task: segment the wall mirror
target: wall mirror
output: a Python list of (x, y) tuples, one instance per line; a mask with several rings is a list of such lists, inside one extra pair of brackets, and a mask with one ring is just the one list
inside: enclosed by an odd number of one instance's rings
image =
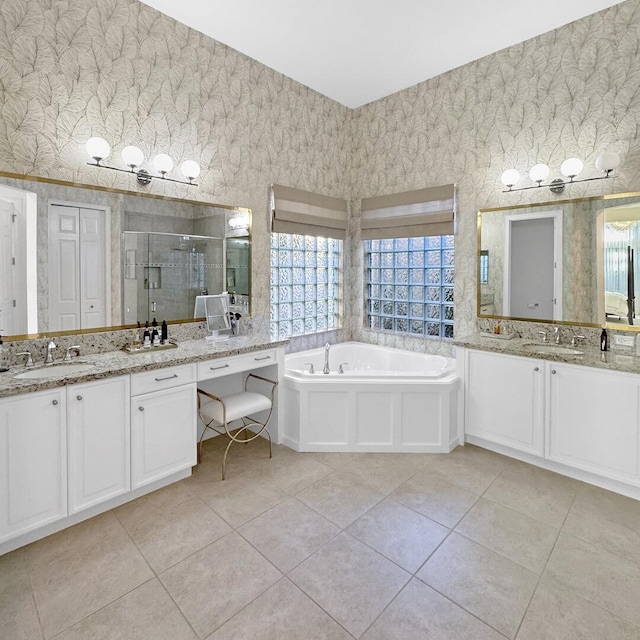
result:
[(0, 172), (0, 328), (7, 337), (32, 337), (69, 331), (115, 329), (156, 318), (170, 322), (192, 321), (195, 297), (229, 290), (234, 310), (244, 315), (249, 314), (251, 257), (251, 211), (247, 209), (16, 175)]
[(478, 213), (478, 243), (477, 266), (478, 316), (482, 317), (597, 326), (607, 324), (612, 328), (637, 330), (640, 326), (640, 316), (636, 303), (640, 286), (640, 192), (602, 196), (483, 210)]

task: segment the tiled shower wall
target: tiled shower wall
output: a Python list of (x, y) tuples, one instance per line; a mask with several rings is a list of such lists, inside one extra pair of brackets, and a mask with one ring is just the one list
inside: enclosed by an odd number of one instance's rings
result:
[(345, 244), (345, 330), (293, 340), (292, 348), (307, 348), (347, 337), (431, 352), (449, 352), (448, 342), (363, 330), (363, 264), (358, 232), (358, 198), (453, 182), (459, 187), (455, 266), (455, 335), (470, 333), (476, 328), (476, 211), (481, 208), (522, 204), (552, 197), (549, 193), (502, 194), (499, 176), (505, 168), (514, 166), (523, 172), (538, 161), (557, 168), (565, 157), (580, 156), (589, 168), (600, 150), (618, 151), (623, 161), (616, 180), (576, 186), (563, 198), (640, 189), (640, 66), (637, 53), (640, 40), (640, 2), (631, 0), (353, 111), (133, 0), (1, 0), (0, 9), (0, 170), (136, 190), (129, 176), (87, 168), (83, 143), (92, 134), (108, 138), (118, 152), (125, 144), (138, 143), (148, 155), (165, 150), (178, 161), (192, 157), (204, 167), (198, 189), (154, 182), (150, 192), (248, 207), (253, 210), (253, 307), (256, 327), (263, 327), (269, 311), (269, 254), (267, 188), (271, 181), (352, 200), (350, 239)]

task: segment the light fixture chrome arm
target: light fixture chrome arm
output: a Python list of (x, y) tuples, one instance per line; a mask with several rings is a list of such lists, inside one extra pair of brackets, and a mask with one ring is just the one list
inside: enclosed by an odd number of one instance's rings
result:
[(179, 180), (167, 177), (163, 174), (159, 175), (154, 175), (149, 173), (143, 169), (134, 169), (136, 168), (125, 169), (104, 164), (98, 160), (94, 162), (87, 162), (88, 165), (112, 170), (124, 173), (133, 174), (135, 175), (138, 182), (142, 185), (148, 185), (155, 178), (166, 181), (194, 186), (198, 186), (199, 185), (191, 180), (187, 181)]

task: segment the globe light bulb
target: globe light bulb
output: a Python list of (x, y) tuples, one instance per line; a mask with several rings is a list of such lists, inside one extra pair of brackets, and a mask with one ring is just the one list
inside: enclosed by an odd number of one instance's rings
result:
[(504, 185), (510, 189), (518, 182), (520, 178), (520, 174), (517, 170), (513, 169), (509, 169), (504, 171), (501, 177), (501, 180)]
[(595, 165), (598, 170), (608, 174), (619, 166), (620, 162), (620, 157), (614, 152), (603, 152), (598, 155), (595, 162)]
[(582, 171), (584, 167), (583, 163), (580, 159), (576, 158), (570, 158), (565, 160), (562, 164), (560, 169), (562, 174), (572, 180), (579, 175)]
[(196, 179), (200, 174), (200, 167), (198, 163), (192, 160), (185, 160), (181, 165), (181, 170), (184, 176), (190, 181)]
[(91, 137), (87, 142), (85, 148), (90, 157), (94, 159), (97, 163), (109, 157), (111, 152), (111, 146), (106, 140), (100, 137)]
[(529, 176), (532, 181), (541, 184), (545, 180), (546, 180), (550, 173), (550, 168), (546, 165), (541, 163), (537, 163), (531, 168), (529, 172)]
[(144, 159), (144, 155), (142, 151), (136, 146), (131, 145), (126, 147), (122, 150), (121, 155), (123, 162), (133, 170), (138, 167), (143, 163)]
[(173, 169), (174, 163), (171, 157), (167, 154), (162, 153), (156, 155), (153, 160), (153, 165), (157, 173), (161, 174), (163, 176), (168, 173)]

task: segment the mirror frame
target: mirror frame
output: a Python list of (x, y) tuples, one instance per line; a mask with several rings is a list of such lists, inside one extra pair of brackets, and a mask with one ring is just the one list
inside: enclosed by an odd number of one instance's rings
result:
[(510, 320), (534, 323), (572, 326), (593, 327), (599, 328), (605, 326), (609, 329), (636, 332), (640, 332), (640, 325), (624, 325), (606, 322), (602, 323), (590, 323), (571, 321), (563, 321), (540, 319), (523, 318), (493, 314), (481, 314), (481, 295), (480, 268), (482, 215), (486, 213), (506, 211), (567, 204), (577, 202), (604, 201), (629, 197), (636, 197), (640, 199), (640, 191), (616, 193), (580, 198), (572, 198), (531, 203), (523, 203), (515, 205), (483, 209), (477, 211), (477, 242), (476, 265), (476, 286), (477, 300), (476, 317), (483, 319)]
[[(213, 207), (230, 211), (239, 211), (247, 214), (249, 221), (248, 231), (249, 245), (249, 318), (252, 313), (253, 303), (251, 294), (252, 286), (252, 247), (253, 213), (248, 207), (228, 205), (156, 194), (150, 194), (122, 189), (42, 177), (14, 173), (0, 170), (0, 178), (5, 178), (69, 187), (105, 192), (114, 194), (176, 202)], [(114, 325), (96, 328), (34, 333), (30, 334), (2, 335), (3, 339), (18, 341), (61, 336), (82, 335), (110, 331), (117, 331), (135, 328), (136, 324), (128, 324), (124, 325)], [(204, 319), (189, 318), (166, 321), (171, 325), (200, 322)], [(225, 242), (229, 238), (225, 235)], [(238, 236), (228, 236), (232, 238)]]

